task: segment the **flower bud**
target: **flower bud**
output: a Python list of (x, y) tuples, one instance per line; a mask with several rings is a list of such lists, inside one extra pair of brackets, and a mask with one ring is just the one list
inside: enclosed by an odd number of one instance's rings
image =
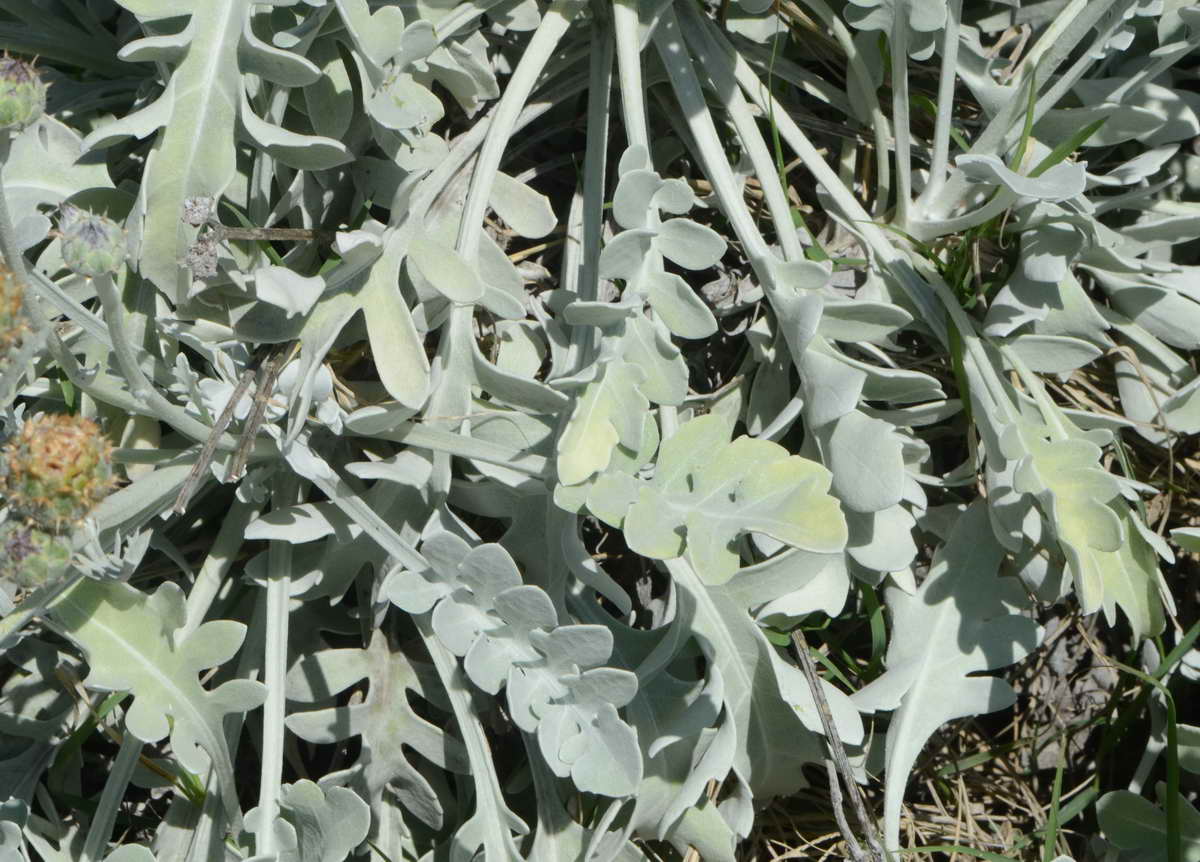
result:
[(68, 267), (77, 274), (93, 278), (117, 273), (124, 264), (128, 251), (125, 233), (122, 227), (106, 217), (88, 212), (67, 204), (62, 206), (59, 227), (63, 260)]
[(111, 460), (112, 446), (92, 420), (77, 416), (40, 414), (27, 421), (0, 454), (0, 493), (6, 498), (10, 508), (10, 518), (23, 518), (42, 530), (54, 533), (64, 532), (83, 519), (94, 506), (112, 490), (114, 483)]
[(0, 58), (0, 130), (18, 131), (35, 122), (42, 116), (45, 106), (47, 85), (43, 83), (32, 64), (7, 55)]
[(62, 572), (71, 558), (72, 550), (69, 539), (45, 532), (24, 524), (9, 521), (0, 526), (0, 577), (11, 581), (24, 588), (32, 588), (42, 585)]

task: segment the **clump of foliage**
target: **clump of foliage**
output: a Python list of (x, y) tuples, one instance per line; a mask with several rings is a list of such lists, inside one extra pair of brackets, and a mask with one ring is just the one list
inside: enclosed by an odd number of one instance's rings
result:
[[(1192, 798), (1198, 731), (1175, 703), (1197, 677), (1195, 593), (1180, 567), (1199, 547), (1195, 438), (1200, 429), (1199, 135), (1200, 7), (1173, 0), (837, 0), (412, 2), (408, 0), (0, 0), (0, 46), (14, 54), (0, 62), (0, 458), (0, 859), (595, 860), (751, 858), (771, 806), (787, 806), (815, 783), (844, 858), (883, 860), (934, 847), (916, 814), (922, 751), (948, 722), (1000, 714), (1018, 702), (1018, 664), (1074, 630), (1120, 675), (1104, 707), (1057, 733), (1058, 764), (1042, 765), (1043, 734), (1030, 739), (1029, 771), (1058, 770), (1022, 836), (984, 849), (1010, 859), (1184, 860), (1200, 849)], [(1112, 769), (1114, 751), (1138, 737), (1135, 771)], [(1062, 613), (1091, 618), (1091, 628), (1043, 625)], [(1064, 770), (1087, 786), (1067, 804)]]

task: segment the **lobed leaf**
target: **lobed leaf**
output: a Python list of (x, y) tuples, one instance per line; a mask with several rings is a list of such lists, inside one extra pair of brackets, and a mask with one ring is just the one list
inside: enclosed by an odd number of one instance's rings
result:
[(557, 468), (559, 481), (565, 485), (575, 485), (607, 469), (614, 446), (620, 445), (636, 451), (642, 439), (643, 421), (650, 404), (638, 387), (645, 381), (645, 375), (637, 366), (616, 359), (602, 365), (593, 381), (587, 384), (577, 397), (570, 417), (557, 443)]
[(905, 786), (920, 748), (939, 726), (955, 718), (995, 711), (1011, 705), (1017, 697), (1009, 684), (999, 678), (974, 675), (982, 671), (999, 669), (1020, 660), (1040, 643), (1041, 628), (1018, 612), (1021, 593), (1014, 582), (997, 576), (1003, 552), (988, 526), (986, 506), (976, 502), (960, 515), (946, 544), (938, 550), (928, 576), (913, 596), (893, 587), (886, 592), (894, 633), (888, 647), (885, 673), (851, 696), (859, 709), (895, 709), (887, 733), (884, 832), (889, 848), (898, 848), (901, 805)]
[(106, 691), (131, 691), (135, 700), (126, 717), (127, 728), (140, 739), (153, 743), (169, 735), (175, 757), (191, 772), (201, 775), (211, 762), (228, 818), (236, 824), (242, 817), (236, 796), (232, 758), (221, 723), (228, 713), (249, 711), (262, 703), (266, 692), (261, 683), (235, 678), (208, 692), (199, 684), (198, 673), (226, 662), (238, 651), (245, 634), (245, 625), (231, 620), (208, 621), (176, 642), (176, 633), (185, 622), (183, 593), (175, 583), (167, 582), (149, 596), (124, 583), (83, 580), (60, 597), (51, 610), (66, 634), (86, 652), (91, 670), (85, 684)]
[[(691, 420), (662, 445), (654, 478), (638, 484), (636, 498), (613, 524), (622, 527), (631, 550), (656, 559), (668, 559), (686, 554), (707, 584), (725, 583), (741, 566), (734, 541), (745, 533), (759, 533), (795, 547), (822, 553), (843, 549), (847, 537), (846, 524), (835, 499), (827, 494), (832, 478), (828, 470), (812, 461), (790, 454), (776, 443), (744, 437), (729, 443), (729, 425), (719, 416), (710, 415)], [(598, 478), (591, 493), (599, 500), (628, 498), (613, 483), (632, 490), (628, 480), (604, 475)], [(612, 507), (601, 505), (608, 515), (614, 514)]]

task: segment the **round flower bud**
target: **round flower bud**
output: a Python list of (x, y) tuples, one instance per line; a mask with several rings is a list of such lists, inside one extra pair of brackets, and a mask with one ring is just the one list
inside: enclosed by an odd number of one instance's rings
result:
[(42, 530), (53, 533), (65, 532), (85, 517), (92, 508), (112, 490), (114, 483), (111, 460), (112, 446), (92, 420), (77, 416), (39, 414), (26, 422), (0, 453), (0, 493), (6, 498), (10, 508), (10, 518), (23, 518)]
[(0, 130), (18, 131), (35, 122), (42, 116), (45, 107), (47, 86), (30, 63), (5, 55), (0, 60)]
[(31, 526), (10, 521), (0, 525), (0, 577), (11, 581), (24, 588), (32, 588), (42, 585), (63, 572), (71, 557), (72, 551), (69, 539), (39, 530)]
[(67, 204), (62, 206), (59, 227), (62, 255), (65, 264), (77, 274), (93, 278), (117, 273), (124, 264), (128, 249), (125, 233), (122, 227), (106, 217), (88, 212)]

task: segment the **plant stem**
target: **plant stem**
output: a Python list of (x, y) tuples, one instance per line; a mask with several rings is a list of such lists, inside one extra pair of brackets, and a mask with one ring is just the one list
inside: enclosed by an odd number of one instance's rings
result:
[[(615, 41), (613, 31), (605, 27), (599, 38), (599, 45), (594, 45), (590, 60), (586, 140), (582, 196), (582, 244), (568, 243), (567, 249), (580, 256), (576, 293), (580, 301), (596, 301), (599, 296), (599, 262), (604, 215), (605, 186), (607, 177), (607, 155)], [(593, 327), (570, 327), (569, 359), (565, 364), (566, 375), (576, 374), (595, 360), (599, 344), (599, 332)]]
[(313, 241), (325, 243), (332, 242), (336, 236), (336, 231), (324, 229), (292, 228), (246, 228), (232, 227), (218, 224), (209, 226), (218, 241), (231, 240), (264, 241)]
[(108, 775), (94, 815), (90, 824), (80, 858), (81, 862), (97, 862), (105, 855), (104, 851), (111, 837), (118, 810), (138, 762), (144, 742), (126, 728), (111, 770)]
[[(269, 546), (266, 591), (263, 601), (265, 624), (263, 679), (266, 689), (266, 699), (263, 705), (263, 731), (260, 757), (259, 820), (255, 853), (267, 855), (277, 852), (275, 821), (279, 814), (279, 799), (283, 772), (286, 705), (286, 681), (290, 608), (292, 544), (274, 540)], [(294, 504), (298, 498), (298, 483), (294, 474), (287, 472), (275, 490), (275, 506), (277, 510)]]
[(890, 45), (892, 96), (892, 115), (897, 173), (896, 206), (893, 222), (902, 230), (908, 231), (912, 190), (911, 169), (911, 136), (909, 112), (908, 54), (909, 46), (908, 23), (905, 16), (897, 15), (892, 31)]
[(638, 25), (639, 15), (639, 4), (626, 0), (617, 0), (612, 7), (621, 98), (622, 114), (629, 148), (642, 147), (649, 153), (650, 149), (643, 81), (641, 71), (641, 60)]
[(932, 157), (929, 178), (918, 199), (918, 205), (922, 210), (926, 203), (940, 192), (945, 182), (948, 161), (950, 134), (952, 125), (959, 34), (962, 0), (951, 0), (948, 4), (946, 25), (943, 33), (942, 52)]
[[(821, 20), (830, 30), (847, 56), (850, 83), (858, 90), (858, 95), (869, 112), (875, 140), (876, 184), (875, 214), (880, 216), (890, 195), (891, 183), (889, 164), (886, 154), (889, 148), (887, 144), (892, 137), (890, 125), (880, 105), (873, 79), (846, 24), (832, 10), (824, 0), (802, 0)], [(783, 9), (791, 5), (790, 0), (783, 0)]]
[[(758, 177), (785, 260), (804, 260), (804, 251), (791, 220), (790, 210), (780, 175), (774, 168), (772, 157), (751, 113), (748, 102), (733, 77), (733, 71), (720, 55), (720, 50), (713, 38), (712, 28), (703, 26), (708, 17), (701, 15), (698, 8), (685, 4), (680, 7), (681, 16), (680, 25), (697, 60), (699, 66), (713, 85), (728, 95), (726, 107)], [(772, 98), (769, 104), (774, 109), (775, 102)], [(778, 130), (773, 122), (772, 128)]]

